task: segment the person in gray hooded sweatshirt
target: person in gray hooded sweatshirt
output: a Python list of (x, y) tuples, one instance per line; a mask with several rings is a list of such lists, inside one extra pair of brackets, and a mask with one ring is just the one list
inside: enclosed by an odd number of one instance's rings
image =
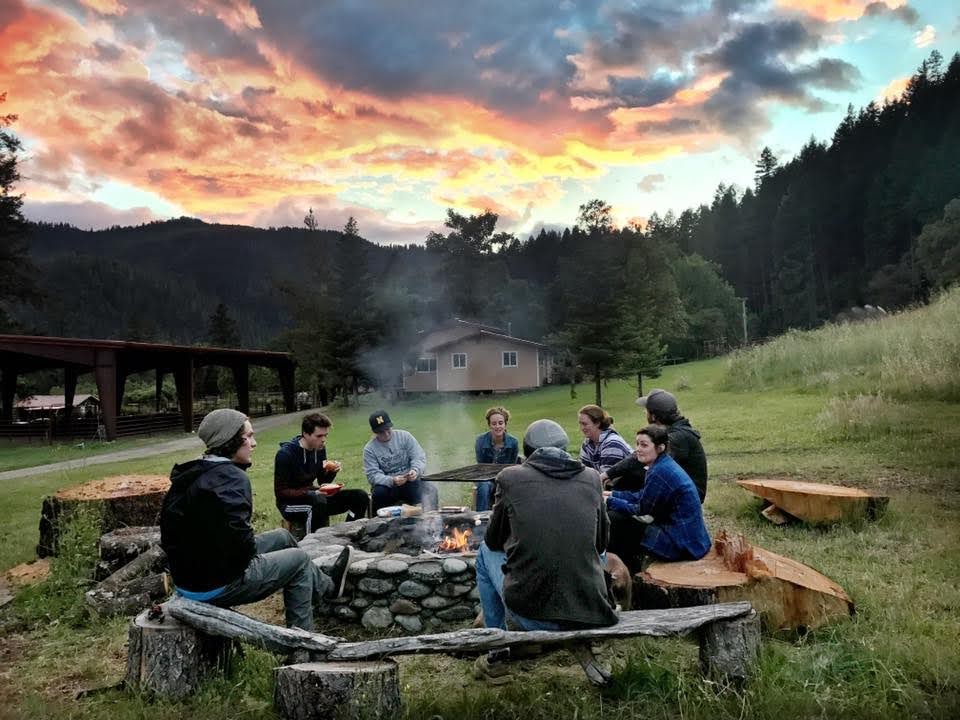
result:
[(498, 473), (495, 501), (484, 541), (479, 548), (476, 567), (485, 625), (504, 628), (508, 621), (524, 630), (577, 628), (611, 625), (618, 621), (607, 592), (600, 555), (606, 550), (609, 534), (609, 523), (596, 471), (585, 467), (565, 451), (568, 439), (562, 427), (552, 420), (537, 420), (526, 429), (523, 442), (526, 462)]

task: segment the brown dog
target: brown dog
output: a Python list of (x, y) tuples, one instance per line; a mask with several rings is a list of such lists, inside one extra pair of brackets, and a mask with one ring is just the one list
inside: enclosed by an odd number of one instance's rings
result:
[(633, 579), (627, 566), (617, 555), (607, 551), (605, 571), (612, 577), (611, 589), (620, 610), (625, 611), (632, 610), (632, 587)]

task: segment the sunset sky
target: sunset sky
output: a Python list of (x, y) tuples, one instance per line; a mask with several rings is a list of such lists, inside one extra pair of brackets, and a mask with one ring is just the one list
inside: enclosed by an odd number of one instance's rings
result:
[(850, 101), (857, 107), (902, 90), (905, 80), (934, 48), (948, 59), (960, 46), (960, 5), (946, 0), (813, 0), (737, 1), (405, 0), (401, 1), (245, 0), (0, 0), (0, 91), (8, 94), (0, 112), (20, 115), (13, 128), (26, 145), (22, 170), (26, 217), (94, 228), (187, 215), (210, 221), (266, 226), (299, 225), (311, 206), (323, 227), (342, 228), (348, 216), (356, 216), (362, 236), (377, 242), (422, 242), (430, 230), (441, 230), (447, 207), (469, 214), (491, 209), (500, 215), (499, 229), (525, 236), (540, 229), (573, 225), (579, 205), (595, 197), (612, 204), (618, 225), (709, 201), (718, 183), (751, 184), (755, 159), (765, 144), (786, 161), (812, 136), (827, 141)]

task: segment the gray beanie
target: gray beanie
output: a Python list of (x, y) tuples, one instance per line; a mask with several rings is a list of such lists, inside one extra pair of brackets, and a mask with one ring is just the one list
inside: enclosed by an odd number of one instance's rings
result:
[(197, 434), (207, 449), (213, 449), (222, 446), (234, 437), (248, 419), (246, 415), (233, 409), (216, 409), (206, 415), (198, 427)]
[(544, 447), (553, 447), (565, 449), (569, 441), (567, 434), (559, 424), (549, 419), (543, 419), (532, 422), (526, 429), (523, 440), (524, 445), (535, 450)]

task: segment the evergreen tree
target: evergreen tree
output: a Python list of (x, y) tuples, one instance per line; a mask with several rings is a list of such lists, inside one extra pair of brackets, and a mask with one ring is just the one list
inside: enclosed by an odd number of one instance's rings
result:
[(594, 199), (580, 205), (576, 224), (578, 228), (589, 234), (601, 234), (610, 232), (613, 228), (612, 207), (607, 203), (599, 199)]
[(319, 225), (318, 221), (315, 216), (311, 207), (305, 217), (303, 222), (307, 230), (313, 232), (318, 230)]
[[(9, 306), (26, 301), (38, 305), (40, 300), (40, 294), (35, 281), (36, 270), (29, 258), (26, 240), (27, 226), (21, 212), (23, 196), (15, 193), (15, 187), (20, 178), (18, 166), (18, 154), (22, 148), (21, 140), (8, 127), (17, 119), (15, 115), (0, 115), (0, 277), (4, 278), (0, 284), (0, 332), (9, 332), (19, 329), (18, 324), (13, 321), (8, 312)], [(0, 93), (0, 104), (6, 101), (6, 93)]]
[[(759, 191), (764, 181), (771, 177), (775, 172), (778, 167), (778, 161), (770, 148), (766, 145), (762, 150), (760, 156), (755, 165), (754, 182), (755, 180), (755, 189)], [(852, 108), (847, 111), (852, 112)]]
[(213, 347), (230, 348), (238, 348), (241, 344), (240, 334), (236, 321), (229, 315), (229, 310), (225, 303), (220, 302), (213, 313), (208, 319), (208, 329), (207, 338)]
[(348, 219), (345, 225), (343, 230), (343, 234), (349, 237), (359, 237), (359, 231), (357, 222), (355, 218), (351, 215)]

